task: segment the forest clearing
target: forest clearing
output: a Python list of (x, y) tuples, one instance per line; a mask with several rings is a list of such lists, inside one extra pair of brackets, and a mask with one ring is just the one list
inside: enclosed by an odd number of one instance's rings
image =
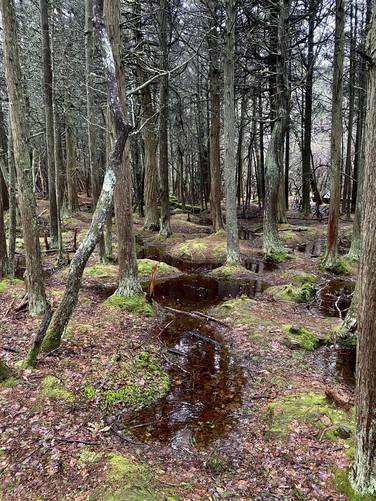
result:
[(0, 111), (0, 500), (209, 501), (217, 499), (242, 500), (370, 501), (376, 499), (376, 17), (376, 0), (191, 0), (0, 0), (1, 24)]

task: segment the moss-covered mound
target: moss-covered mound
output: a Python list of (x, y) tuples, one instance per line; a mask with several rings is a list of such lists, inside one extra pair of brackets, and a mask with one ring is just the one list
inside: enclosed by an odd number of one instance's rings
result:
[(339, 493), (345, 495), (348, 501), (376, 501), (376, 496), (368, 494), (358, 494), (354, 491), (349, 478), (349, 473), (350, 473), (349, 469), (335, 469), (335, 475), (334, 479), (335, 481), (335, 485)]
[(165, 263), (149, 259), (138, 259), (138, 271), (141, 280), (150, 278), (152, 272), (154, 267), (156, 267), (157, 277), (160, 275), (164, 275), (169, 274), (167, 275), (181, 274), (181, 272), (176, 268)]
[(138, 409), (148, 405), (166, 395), (169, 389), (169, 378), (167, 373), (163, 371), (155, 358), (147, 352), (141, 352), (134, 358), (125, 362), (124, 361), (114, 362), (111, 367), (105, 368), (103, 378), (98, 381), (87, 381), (82, 388), (82, 393), (87, 399), (98, 403), (101, 407), (106, 408), (119, 404), (130, 409)]
[(53, 375), (49, 375), (42, 379), (41, 386), (41, 392), (42, 396), (47, 398), (51, 400), (57, 400), (64, 401), (70, 403), (74, 402), (75, 398), (73, 393), (66, 389), (62, 381)]
[(283, 278), (287, 281), (291, 282), (295, 285), (314, 284), (315, 284), (316, 280), (316, 279), (315, 275), (303, 271), (295, 270), (288, 270), (283, 273)]
[(287, 338), (295, 343), (297, 348), (301, 348), (309, 351), (313, 351), (319, 347), (321, 340), (316, 334), (309, 330), (305, 328), (300, 326), (284, 325), (282, 329)]
[(321, 261), (320, 268), (324, 271), (328, 271), (333, 273), (337, 275), (347, 275), (351, 273), (352, 269), (351, 265), (346, 259), (342, 258), (337, 258), (337, 259), (334, 263), (328, 264), (326, 263), (325, 258)]
[(112, 453), (108, 455), (107, 461), (109, 466), (109, 471), (107, 479), (104, 486), (97, 490), (90, 498), (93, 501), (120, 501), (124, 500), (131, 501), (160, 501), (169, 499), (172, 501), (177, 498), (170, 497), (166, 497), (166, 493), (159, 491), (157, 483), (152, 473), (148, 468), (132, 459), (119, 454)]
[(354, 415), (346, 412), (336, 407), (332, 403), (328, 402), (324, 393), (319, 391), (313, 391), (311, 392), (303, 393), (292, 395), (282, 397), (269, 404), (267, 418), (269, 422), (269, 428), (267, 434), (268, 438), (285, 438), (299, 424), (306, 424), (316, 428), (319, 434), (323, 434), (327, 438), (335, 441), (339, 439), (346, 441), (349, 446), (352, 442), (352, 435), (354, 427)]
[(153, 306), (147, 300), (144, 294), (138, 294), (133, 296), (127, 297), (119, 296), (115, 294), (106, 299), (107, 300), (103, 303), (107, 306), (113, 308), (118, 308), (123, 309), (129, 312), (143, 315), (148, 316), (153, 315)]
[(274, 286), (270, 287), (266, 289), (265, 294), (269, 295), (277, 299), (288, 302), (295, 303), (301, 303), (308, 302), (312, 301), (314, 297), (315, 289), (314, 285), (310, 283), (305, 283), (300, 286), (294, 286), (291, 282), (290, 284)]
[(244, 267), (240, 264), (235, 264), (227, 263), (222, 266), (217, 268), (216, 268), (209, 273), (209, 275), (218, 278), (230, 279), (234, 279), (255, 278), (255, 274)]

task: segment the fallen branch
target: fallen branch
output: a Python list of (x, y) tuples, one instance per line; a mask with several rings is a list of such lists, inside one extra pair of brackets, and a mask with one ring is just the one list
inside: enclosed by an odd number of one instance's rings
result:
[(192, 312), (192, 313), (208, 320), (219, 324), (227, 328), (231, 328), (230, 325), (229, 325), (222, 321), (217, 319), (216, 318), (202, 313), (197, 311)]
[(2, 318), (2, 321), (4, 321), (13, 307), (16, 300), (16, 298), (14, 298), (10, 305), (5, 313)]
[(73, 439), (61, 437), (54, 437), (54, 441), (55, 440), (59, 442), (74, 443), (88, 445), (99, 445), (100, 443), (101, 442), (85, 440)]

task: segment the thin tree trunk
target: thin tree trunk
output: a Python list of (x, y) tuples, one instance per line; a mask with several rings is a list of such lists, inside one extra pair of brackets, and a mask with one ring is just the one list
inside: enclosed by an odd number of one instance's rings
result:
[(323, 260), (323, 267), (329, 270), (336, 268), (338, 247), (338, 232), (341, 186), (342, 148), (342, 109), (343, 87), (344, 38), (345, 14), (345, 0), (336, 0), (336, 16), (333, 81), (332, 104), (331, 154), (331, 175), (330, 202), (327, 239), (327, 247), (325, 256)]
[(17, 169), (19, 192), (19, 199), (22, 221), (28, 279), (29, 312), (33, 315), (43, 314), (46, 304), (39, 239), (39, 235), (36, 212), (36, 204), (34, 195), (28, 146), (28, 131), (25, 124), (26, 106), (19, 56), (17, 24), (13, 0), (1, 0), (1, 4), (3, 27), (3, 38), (4, 62), (10, 109), (10, 118), (12, 133), (15, 162)]
[(235, 108), (234, 85), (234, 68), (235, 46), (235, 27), (236, 15), (235, 0), (226, 0), (226, 17), (225, 40), (224, 82), (224, 170), (226, 194), (226, 225), (227, 247), (227, 263), (238, 263), (240, 259), (239, 240), (237, 218), (236, 185), (235, 152)]
[(66, 135), (66, 171), (67, 193), (67, 202), (68, 210), (71, 214), (79, 209), (79, 203), (77, 191), (76, 165), (74, 147), (74, 143), (72, 126), (70, 114), (68, 110), (65, 117)]

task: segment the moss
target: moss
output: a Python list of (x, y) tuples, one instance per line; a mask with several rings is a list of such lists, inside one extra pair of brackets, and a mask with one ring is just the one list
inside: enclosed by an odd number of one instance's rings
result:
[(337, 275), (347, 275), (352, 272), (351, 271), (351, 266), (347, 260), (343, 258), (337, 258), (337, 259), (334, 264), (325, 264), (325, 256), (321, 262), (320, 267), (323, 271), (328, 271), (333, 273)]
[(362, 495), (355, 492), (352, 487), (351, 483), (349, 479), (349, 469), (336, 469), (334, 472), (334, 477), (335, 485), (339, 493), (345, 495), (348, 501), (376, 501), (376, 496), (368, 494)]
[(108, 408), (118, 404), (133, 409), (138, 409), (146, 406), (161, 398), (166, 395), (169, 389), (170, 385), (168, 374), (162, 370), (155, 357), (144, 351), (139, 353), (129, 362), (120, 362), (114, 363), (111, 370), (106, 373), (102, 382), (97, 386), (92, 381), (88, 381), (82, 386), (81, 391), (85, 398), (89, 400), (96, 400), (102, 408)]
[(227, 464), (226, 460), (219, 456), (215, 454), (213, 454), (209, 456), (209, 457), (205, 462), (205, 466), (215, 473), (220, 473), (224, 472), (227, 468)]
[(140, 294), (128, 297), (118, 296), (114, 294), (107, 299), (104, 304), (110, 307), (124, 309), (130, 312), (140, 314), (147, 316), (152, 316), (154, 310), (152, 305), (146, 299), (145, 294)]
[(24, 287), (24, 282), (21, 280), (14, 278), (11, 279), (7, 278), (2, 278), (4, 279), (0, 279), (0, 293), (6, 293), (14, 291), (14, 289), (20, 286)]
[(211, 271), (210, 274), (212, 276), (222, 278), (234, 278), (248, 276), (253, 276), (255, 275), (240, 264), (234, 263), (227, 263), (222, 266)]
[(48, 398), (52, 400), (62, 400), (69, 403), (73, 403), (75, 399), (73, 393), (67, 390), (64, 386), (62, 382), (56, 377), (52, 375), (49, 375), (44, 378), (41, 383), (41, 392), (43, 396)]
[(104, 279), (108, 278), (116, 280), (118, 276), (118, 266), (110, 264), (98, 264), (85, 268), (84, 275), (93, 278)]
[(78, 462), (81, 467), (89, 464), (93, 464), (97, 462), (101, 459), (103, 455), (102, 453), (93, 451), (92, 449), (88, 447), (84, 447), (79, 451), (78, 458)]
[(175, 273), (179, 274), (180, 272), (178, 269), (163, 262), (156, 261), (149, 259), (138, 259), (138, 271), (141, 278), (149, 278), (152, 272), (153, 267), (157, 265), (157, 273)]
[(314, 297), (315, 289), (313, 284), (309, 283), (305, 283), (299, 287), (289, 284), (278, 286), (274, 286), (270, 287), (266, 290), (266, 294), (270, 295), (281, 300), (294, 303), (302, 303), (311, 301)]
[[(268, 418), (270, 426), (267, 435), (276, 438), (284, 438), (292, 431), (295, 423), (304, 423), (315, 427), (322, 431), (327, 438), (333, 440), (342, 440), (337, 435), (336, 430), (344, 427), (354, 428), (354, 416), (347, 413), (328, 402), (324, 393), (319, 391), (314, 391), (310, 392), (302, 393), (282, 397), (268, 405)], [(343, 442), (351, 444), (352, 436)]]
[(112, 501), (161, 501), (168, 498), (158, 491), (156, 482), (152, 473), (148, 468), (133, 460), (122, 455), (113, 453), (108, 456), (109, 473), (105, 486), (97, 490), (90, 498), (91, 500)]
[(283, 325), (282, 328), (283, 332), (290, 338), (300, 343), (300, 347), (308, 351), (313, 351), (318, 348), (319, 344), (320, 344), (320, 340), (316, 334), (309, 330), (303, 327), (295, 328), (290, 325)]
[(12, 388), (16, 386), (20, 383), (20, 380), (17, 378), (13, 376), (11, 376), (1, 382), (0, 385), (3, 388)]
[(316, 279), (315, 275), (301, 271), (293, 270), (289, 270), (283, 273), (283, 278), (295, 284), (303, 285), (307, 283), (310, 284), (315, 284), (316, 280)]
[(280, 263), (285, 262), (289, 257), (288, 253), (284, 250), (275, 250), (264, 256), (264, 260), (269, 262)]

